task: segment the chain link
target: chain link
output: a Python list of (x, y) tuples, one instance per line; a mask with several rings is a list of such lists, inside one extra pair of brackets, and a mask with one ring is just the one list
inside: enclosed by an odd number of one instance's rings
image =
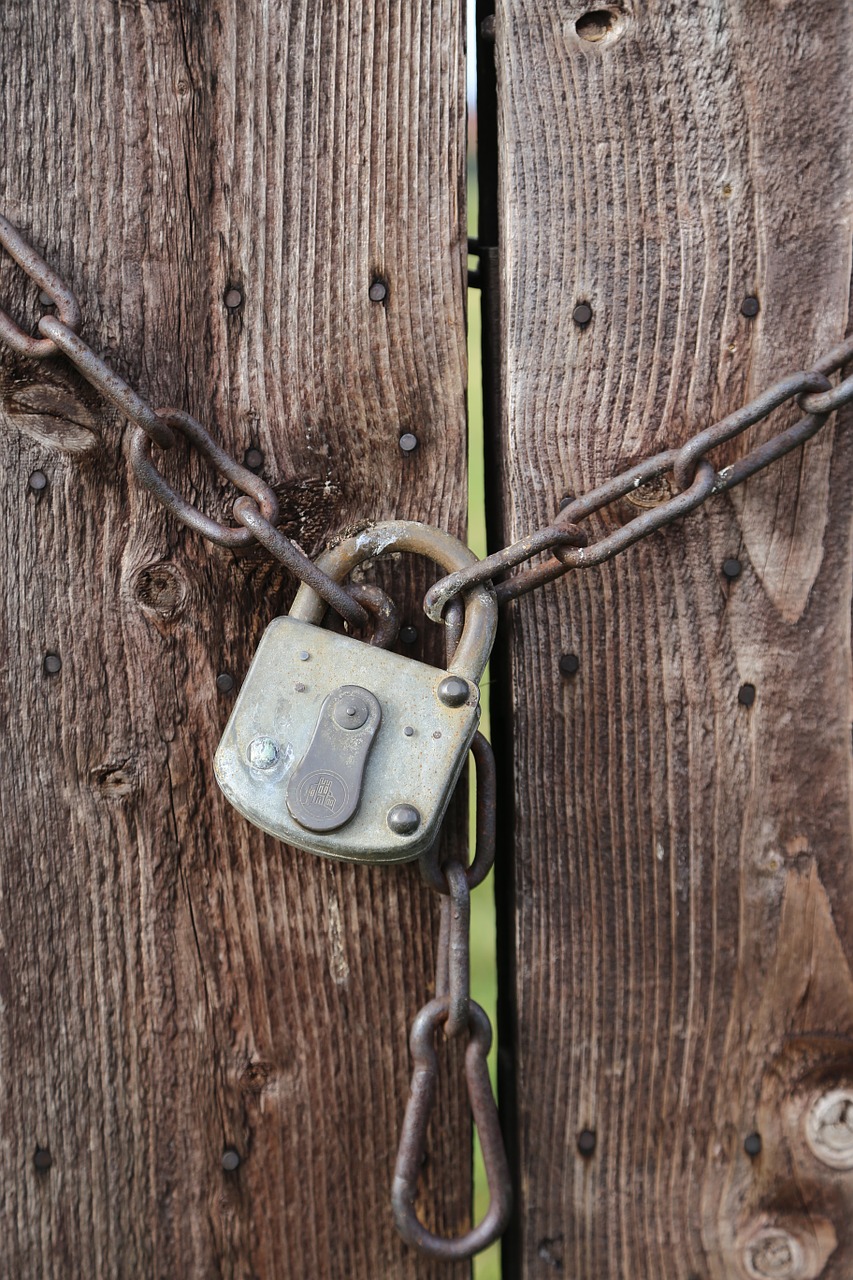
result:
[[(435, 997), (416, 1014), (409, 1039), (414, 1068), (395, 1169), (392, 1200), (396, 1226), (405, 1240), (428, 1256), (447, 1261), (470, 1258), (493, 1243), (505, 1230), (511, 1210), (512, 1188), (497, 1108), (490, 1081), (487, 1060), (492, 1038), (491, 1025), (483, 1008), (470, 998), (470, 890), (482, 881), (493, 864), (495, 852), (495, 765), (491, 746), (478, 732), (471, 745), (476, 768), (477, 838), (474, 861), (467, 868), (455, 857), (440, 865), (435, 848), (420, 858), (423, 878), (443, 896), (436, 964)], [(436, 1097), (438, 1077), (436, 1038), (441, 1027), (447, 1040), (468, 1034), (465, 1055), (465, 1071), (470, 1108), (480, 1139), (490, 1196), (488, 1209), (480, 1223), (458, 1238), (447, 1238), (425, 1228), (414, 1211), (419, 1179), (426, 1151), (427, 1132)]]
[[(352, 626), (361, 629), (368, 624), (368, 612), (347, 589), (327, 575), (275, 526), (280, 512), (277, 497), (269, 485), (226, 453), (195, 418), (179, 409), (154, 409), (89, 347), (76, 333), (82, 322), (79, 303), (64, 283), (8, 220), (0, 214), (0, 244), (56, 305), (57, 315), (43, 315), (38, 322), (40, 339), (26, 334), (6, 312), (0, 309), (0, 338), (17, 353), (30, 359), (44, 359), (62, 353), (97, 391), (133, 424), (130, 447), (131, 464), (136, 478), (177, 519), (217, 545), (237, 549), (259, 542), (300, 580), (307, 583)], [(169, 451), (176, 444), (176, 434), (181, 436), (244, 495), (233, 505), (239, 528), (213, 520), (180, 496), (155, 467), (151, 454), (152, 444)]]
[[(853, 358), (853, 336), (818, 360), (812, 370), (787, 377), (732, 414), (696, 434), (681, 447), (665, 450), (639, 463), (585, 495), (569, 501), (551, 525), (465, 569), (441, 578), (427, 593), (423, 607), (430, 618), (438, 622), (450, 600), (477, 583), (494, 580), (539, 552), (553, 550), (552, 558), (494, 583), (499, 603), (507, 602), (573, 570), (601, 564), (650, 534), (702, 505), (710, 496), (730, 490), (814, 436), (833, 412), (853, 401), (853, 376), (833, 385), (828, 378)], [(579, 524), (613, 503), (666, 476), (671, 476), (675, 495), (594, 542)], [(708, 452), (733, 439), (793, 400), (806, 413), (803, 418), (756, 447), (733, 464), (718, 471), (706, 460)]]

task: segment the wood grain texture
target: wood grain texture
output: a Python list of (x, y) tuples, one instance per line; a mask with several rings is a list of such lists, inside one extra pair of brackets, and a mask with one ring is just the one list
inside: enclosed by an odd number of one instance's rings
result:
[[(420, 1260), (396, 1238), (388, 1201), (409, 1076), (407, 1025), (430, 991), (437, 913), (415, 870), (334, 866), (266, 839), (230, 810), (216, 789), (210, 760), (232, 698), (217, 693), (217, 673), (244, 674), (256, 639), (294, 590), (261, 552), (237, 558), (197, 541), (128, 481), (123, 425), (62, 360), (30, 365), (1, 354), (4, 760), (0, 789), (4, 835), (0, 874), (0, 1274), (12, 1277), (445, 1277), (469, 1272)], [(282, 500), (285, 527), (313, 554), (337, 531), (389, 516), (421, 518), (462, 534), (465, 508), (464, 173), (464, 19), (457, 0), (242, 0), (11, 1), (0, 6), (3, 207), (78, 292), (87, 340), (152, 401), (190, 409), (238, 456), (257, 446)], [(453, 1233), (467, 1223), (470, 1152), (459, 1059), (449, 1056), (427, 1182), (434, 1220)], [(228, 518), (228, 489), (181, 449), (163, 470), (207, 512)], [(32, 327), (39, 310), (34, 290), (6, 258), (0, 264), (2, 304)], [(420, 567), (397, 564), (385, 576), (416, 619), (425, 576)], [(241, 1152), (241, 1168), (226, 1175), (220, 1161), (226, 1144)], [(28, 491), (27, 476), (38, 466), (49, 478), (42, 495)], [(389, 285), (384, 304), (367, 297), (376, 274)], [(421, 442), (409, 458), (397, 446), (404, 430)], [(50, 1149), (50, 1171), (34, 1168), (36, 1147)], [(440, 656), (425, 626), (417, 653)], [(45, 674), (45, 652), (60, 654), (61, 672)], [(222, 304), (232, 286), (245, 296), (234, 312)]]
[[(515, 851), (502, 856), (512, 887), (511, 1028), (520, 1206), (509, 1254), (511, 1276), (597, 1280), (732, 1280), (751, 1260), (756, 1274), (842, 1278), (853, 1274), (853, 1176), (822, 1165), (805, 1145), (801, 1119), (815, 1093), (850, 1083), (853, 1042), (853, 852), (851, 848), (851, 452), (849, 412), (816, 440), (740, 490), (599, 569), (577, 574), (512, 607), (502, 659), (511, 671)], [(853, 130), (847, 82), (853, 39), (850, 5), (748, 0), (614, 0), (600, 21), (573, 0), (500, 0), (497, 6), (503, 374), (499, 440), (505, 538), (548, 522), (564, 493), (581, 493), (650, 452), (680, 441), (840, 340), (848, 321), (853, 213)], [(596, 520), (597, 534), (631, 518), (627, 503)], [(575, 1144), (580, 1129), (596, 1130), (596, 1152), (584, 1160)], [(715, 461), (737, 457), (769, 429), (759, 426)], [(789, 1261), (755, 1233), (787, 1231)], [(571, 311), (582, 300), (593, 307), (589, 327), (575, 326)], [(730, 583), (720, 572), (727, 556), (742, 560), (743, 574)], [(578, 655), (577, 675), (560, 677), (560, 654)], [(749, 1158), (743, 1139), (757, 1130), (763, 1153)], [(745, 295), (759, 297), (758, 317), (740, 314)], [(753, 706), (738, 702), (741, 685), (756, 687)]]

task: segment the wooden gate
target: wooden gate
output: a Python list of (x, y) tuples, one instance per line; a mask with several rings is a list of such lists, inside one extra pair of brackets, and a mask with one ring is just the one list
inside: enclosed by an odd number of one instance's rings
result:
[[(230, 811), (213, 782), (211, 755), (260, 632), (291, 600), (294, 585), (259, 547), (240, 556), (199, 541), (146, 496), (129, 476), (125, 424), (62, 358), (30, 362), (1, 351), (5, 753), (0, 788), (5, 837), (0, 867), (0, 1274), (16, 1277), (463, 1277), (470, 1269), (421, 1259), (396, 1238), (387, 1200), (409, 1076), (407, 1025), (430, 991), (438, 917), (416, 870), (337, 866), (276, 844)], [(623, 555), (506, 607), (492, 673), (494, 737), (504, 780), (498, 878), (502, 1105), (517, 1194), (503, 1274), (590, 1280), (849, 1277), (853, 1260), (853, 858), (851, 854), (851, 453), (842, 413), (806, 448)], [(81, 299), (84, 338), (154, 403), (192, 410), (231, 453), (261, 469), (281, 499), (284, 528), (313, 554), (338, 534), (396, 514), (465, 533), (465, 15), (461, 0), (70, 0), (8, 0), (1, 8), (3, 206)], [(481, 255), (487, 340), (487, 492), (494, 545), (551, 520), (562, 499), (689, 435), (843, 338), (850, 298), (853, 134), (847, 87), (853, 17), (846, 0), (614, 0), (595, 10), (566, 0), (480, 0)], [(458, 1050), (447, 1053), (424, 1183), (424, 1217), (452, 1235), (469, 1221), (470, 1141)], [(441, 639), (419, 610), (429, 569), (406, 559), (376, 569), (418, 635), (403, 651), (438, 661)], [(227, 519), (232, 495), (195, 453), (158, 458), (171, 481), (206, 512)], [(43, 305), (6, 256), (0, 262), (0, 304), (33, 331)], [(466, 824), (461, 794), (447, 823), (448, 848), (461, 847)], [(598, 536), (637, 512), (628, 501), (593, 521)], [(713, 459), (729, 463), (793, 410)]]

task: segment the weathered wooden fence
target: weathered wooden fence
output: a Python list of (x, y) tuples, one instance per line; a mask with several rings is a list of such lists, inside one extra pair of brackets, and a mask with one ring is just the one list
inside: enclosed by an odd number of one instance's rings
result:
[[(294, 589), (260, 550), (235, 557), (182, 530), (129, 479), (123, 423), (61, 358), (37, 364), (0, 352), (5, 685), (0, 876), (0, 1274), (12, 1276), (462, 1277), (469, 1269), (422, 1260), (395, 1237), (387, 1199), (409, 1074), (407, 1024), (430, 990), (437, 914), (415, 870), (335, 866), (267, 840), (229, 809), (214, 784), (210, 757), (257, 638)], [(502, 1098), (518, 1203), (504, 1258), (507, 1277), (846, 1278), (853, 1269), (853, 1175), (805, 1135), (816, 1100), (853, 1086), (853, 855), (851, 851), (851, 445), (841, 429), (848, 412), (803, 450), (606, 566), (575, 575), (507, 608), (493, 670), (496, 742), (506, 783), (499, 868)], [(3, 205), (81, 298), (85, 338), (152, 401), (191, 409), (238, 458), (251, 449), (282, 500), (285, 527), (312, 553), (340, 531), (398, 514), (465, 531), (464, 14), (461, 0), (210, 0), (8, 0), (0, 9)], [(495, 541), (548, 522), (561, 501), (716, 418), (844, 336), (850, 295), (853, 125), (847, 88), (853, 16), (845, 0), (618, 1), (596, 10), (564, 0), (480, 1), (486, 146), (482, 235), (491, 403), (487, 481)], [(449, 1053), (425, 1177), (424, 1212), (451, 1234), (468, 1221), (470, 1148), (458, 1053)], [(420, 636), (406, 651), (437, 660), (440, 640), (418, 610), (428, 571), (401, 561), (381, 571)], [(205, 511), (227, 517), (229, 494), (197, 457), (180, 450), (163, 468)], [(37, 293), (5, 256), (0, 263), (0, 304), (34, 326)], [(596, 519), (599, 534), (637, 512), (628, 502)], [(463, 839), (460, 801), (447, 839)]]

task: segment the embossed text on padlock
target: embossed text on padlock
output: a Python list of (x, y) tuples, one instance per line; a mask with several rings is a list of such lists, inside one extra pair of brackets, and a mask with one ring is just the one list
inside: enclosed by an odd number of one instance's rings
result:
[[(312, 590), (301, 586), (289, 616), (275, 619), (267, 629), (237, 699), (215, 758), (216, 777), (227, 797), (246, 818), (287, 843), (334, 858), (371, 862), (409, 861), (433, 843), (480, 718), (478, 683), (491, 651), (498, 616), (492, 587), (480, 584), (464, 595), (465, 625), (456, 651), (446, 671), (321, 628), (325, 605)], [(310, 813), (327, 805), (330, 816), (342, 800), (329, 771), (305, 781), (318, 770), (304, 765), (323, 718), (324, 702), (343, 686), (354, 686), (378, 699), (382, 715), (364, 765), (357, 808), (339, 825), (320, 828), (300, 806), (300, 795), (307, 797)], [(477, 559), (458, 539), (420, 523), (396, 521), (371, 527), (324, 553), (317, 563), (339, 582), (358, 564), (390, 553), (407, 552), (427, 556), (449, 573)]]

